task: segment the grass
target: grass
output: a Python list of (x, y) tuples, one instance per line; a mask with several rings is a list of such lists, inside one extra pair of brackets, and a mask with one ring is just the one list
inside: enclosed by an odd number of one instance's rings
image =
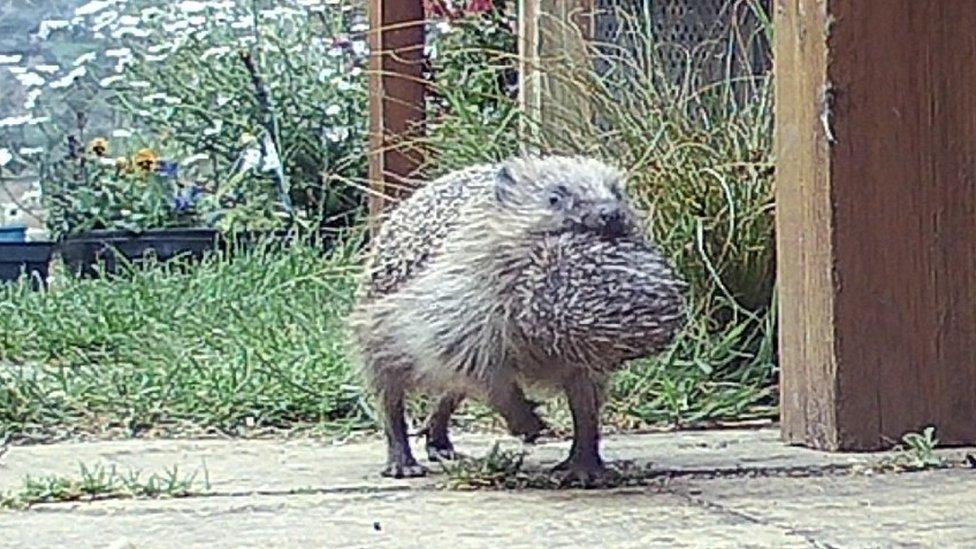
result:
[(195, 266), (171, 265), (141, 268), (118, 280), (81, 280), (58, 276), (48, 292), (32, 292), (22, 285), (0, 290), (0, 437), (40, 440), (86, 433), (109, 433), (133, 436), (145, 434), (214, 431), (233, 435), (314, 423), (339, 430), (372, 425), (370, 408), (347, 360), (342, 317), (350, 303), (355, 270), (350, 243), (327, 257), (308, 247), (297, 246), (280, 255), (267, 250), (228, 257), (214, 256)]
[(182, 476), (176, 467), (159, 474), (153, 474), (144, 477), (140, 471), (119, 472), (115, 466), (107, 467), (100, 465), (92, 467), (81, 464), (78, 476), (70, 477), (55, 475), (39, 477), (26, 477), (20, 489), (0, 494), (0, 510), (24, 510), (38, 504), (64, 502), (144, 498), (179, 498), (209, 491), (209, 482), (205, 474), (202, 482), (198, 481), (196, 473)]

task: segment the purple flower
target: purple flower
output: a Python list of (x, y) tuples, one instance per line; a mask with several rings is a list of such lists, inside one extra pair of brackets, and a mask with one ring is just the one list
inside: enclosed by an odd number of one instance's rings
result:
[(158, 161), (156, 168), (156, 173), (164, 177), (171, 178), (176, 178), (178, 174), (178, 165), (174, 162), (160, 160), (162, 161)]
[(171, 205), (173, 210), (179, 213), (185, 212), (195, 206), (199, 199), (202, 193), (202, 189), (196, 185), (192, 185), (173, 198)]

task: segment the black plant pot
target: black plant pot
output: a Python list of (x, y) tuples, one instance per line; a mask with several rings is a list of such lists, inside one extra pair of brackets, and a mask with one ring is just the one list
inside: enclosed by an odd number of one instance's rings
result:
[(0, 282), (14, 281), (25, 275), (30, 277), (32, 285), (36, 288), (45, 285), (49, 271), (49, 264), (53, 250), (53, 243), (47, 242), (0, 242)]
[(164, 229), (141, 232), (98, 230), (65, 238), (58, 246), (58, 252), (66, 267), (75, 275), (92, 278), (98, 276), (100, 271), (110, 275), (118, 274), (125, 263), (139, 264), (149, 258), (158, 261), (166, 261), (176, 258), (200, 260), (209, 252), (214, 251), (219, 243), (217, 230), (206, 228), (190, 228), (186, 229)]

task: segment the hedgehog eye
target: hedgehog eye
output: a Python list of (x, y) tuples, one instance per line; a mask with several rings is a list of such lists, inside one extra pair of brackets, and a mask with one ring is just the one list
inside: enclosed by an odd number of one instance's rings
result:
[(560, 206), (566, 198), (568, 194), (568, 189), (561, 185), (554, 189), (552, 193), (549, 195), (548, 200), (550, 206), (553, 207)]

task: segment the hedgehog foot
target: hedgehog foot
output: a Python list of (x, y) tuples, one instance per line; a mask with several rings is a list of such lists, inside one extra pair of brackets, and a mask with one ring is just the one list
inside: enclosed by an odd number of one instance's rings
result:
[(428, 441), (426, 447), (427, 456), (430, 461), (435, 462), (451, 461), (459, 459), (463, 456), (454, 449), (450, 441), (436, 442)]
[(411, 478), (424, 477), (428, 472), (426, 468), (418, 463), (414, 460), (404, 462), (392, 461), (381, 471), (381, 476), (392, 478)]
[(421, 433), (426, 436), (426, 451), (429, 459), (433, 462), (449, 461), (461, 457), (454, 449), (449, 437), (448, 430), (450, 418), (454, 411), (464, 399), (464, 394), (459, 391), (449, 391), (441, 396), (435, 405), (433, 411)]
[(548, 427), (538, 415), (531, 411), (524, 415), (520, 416), (515, 420), (508, 420), (508, 428), (511, 435), (519, 438), (526, 443), (533, 443), (547, 431)]
[(595, 460), (580, 460), (572, 457), (552, 468), (551, 476), (559, 486), (569, 486), (578, 485), (585, 488), (601, 487), (606, 486), (610, 483), (612, 475), (599, 458)]
[(381, 411), (384, 420), (388, 454), (387, 465), (381, 472), (382, 477), (405, 478), (421, 477), (427, 475), (427, 470), (416, 461), (412, 454), (407, 435), (407, 430), (404, 407), (402, 385), (391, 384), (391, 386), (379, 392), (382, 405)]

